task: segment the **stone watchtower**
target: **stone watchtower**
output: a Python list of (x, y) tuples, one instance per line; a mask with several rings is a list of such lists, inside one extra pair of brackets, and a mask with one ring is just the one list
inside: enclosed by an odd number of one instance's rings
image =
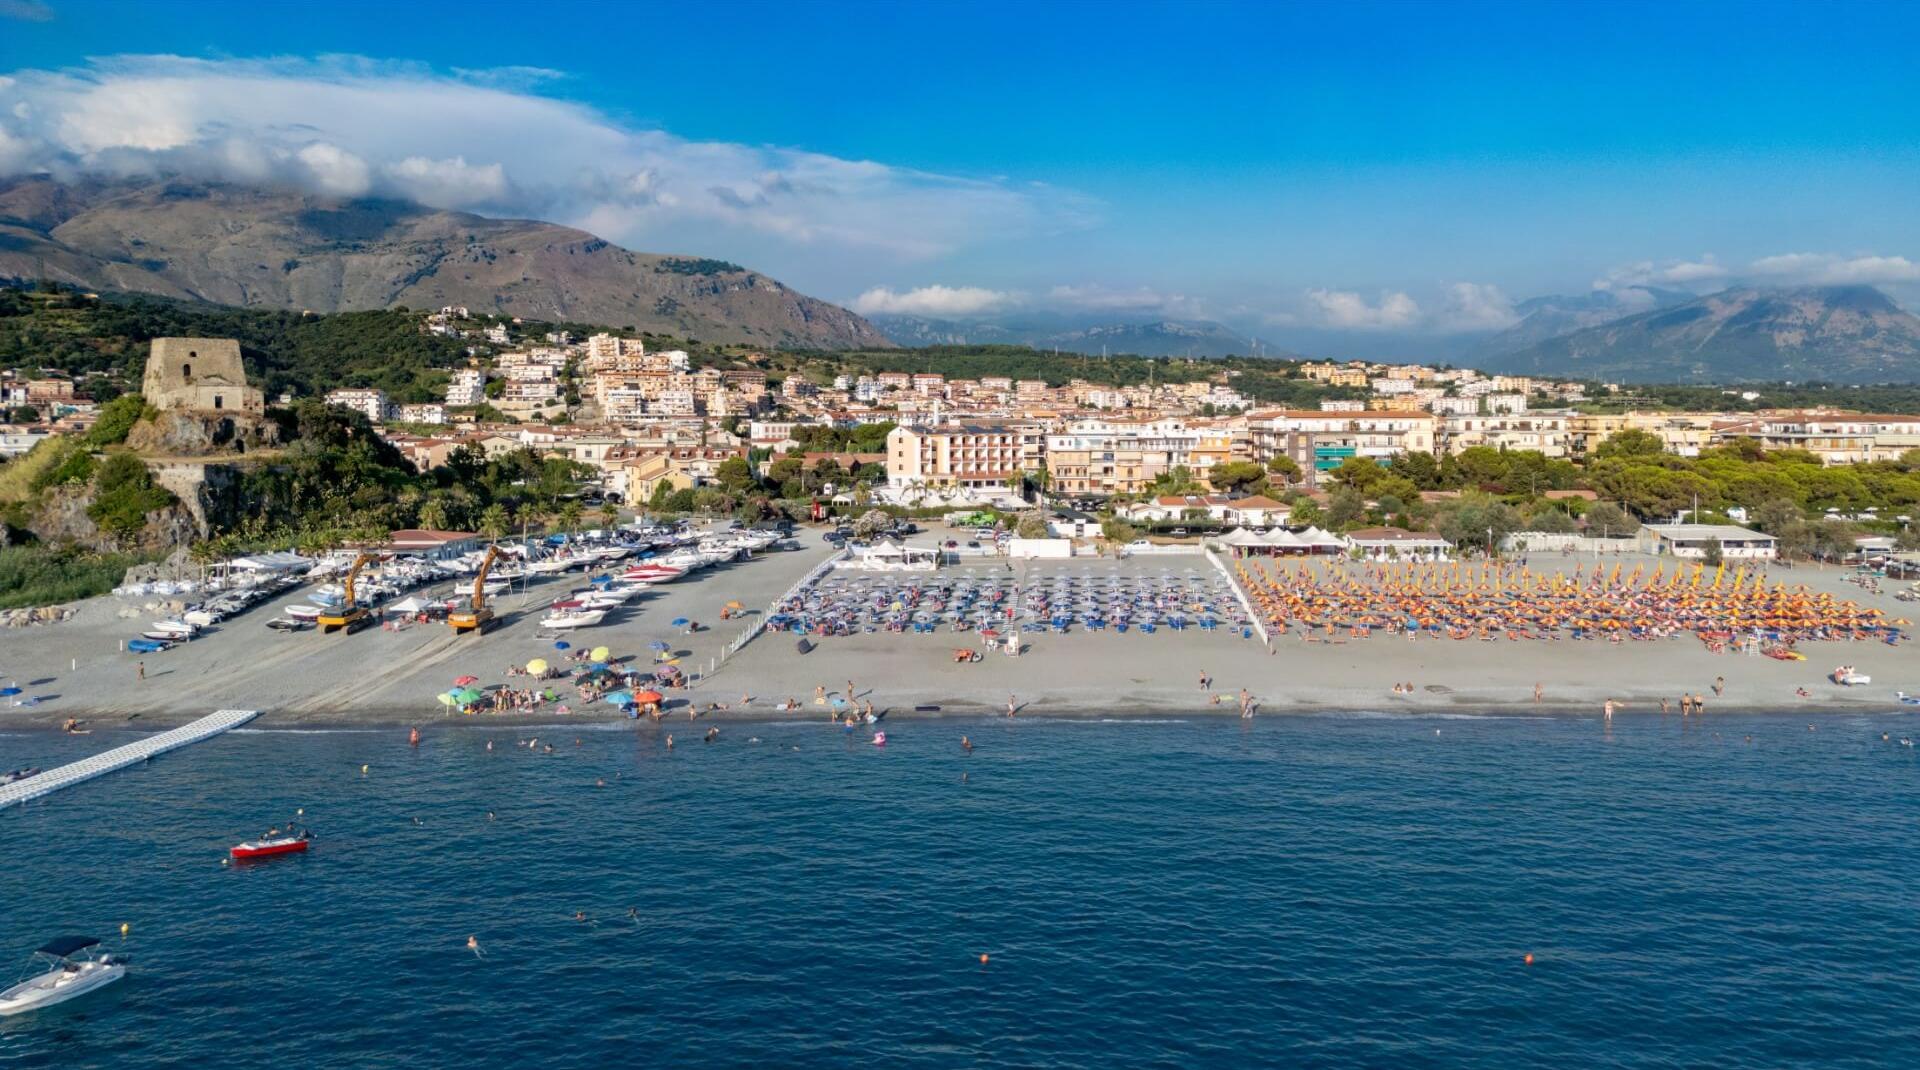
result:
[(140, 389), (147, 403), (158, 409), (263, 415), (265, 398), (259, 388), (248, 386), (238, 342), (231, 339), (187, 338), (154, 338)]

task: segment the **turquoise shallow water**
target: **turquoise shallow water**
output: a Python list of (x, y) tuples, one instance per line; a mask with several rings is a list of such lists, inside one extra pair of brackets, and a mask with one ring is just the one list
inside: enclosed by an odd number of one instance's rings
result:
[[(395, 731), (237, 733), (0, 816), (0, 954), (19, 956), (56, 932), (131, 933), (131, 977), (109, 994), (0, 1024), (0, 1065), (417, 1067), (792, 1066), (1911, 1066), (1920, 1052), (1919, 750), (1897, 745), (1918, 719), (1831, 716), (1810, 733), (1803, 718), (1716, 716), (1709, 721), (1485, 718), (1271, 717), (1255, 720), (898, 722), (884, 751), (819, 724), (728, 726), (711, 746), (685, 730), (669, 755), (656, 728), (550, 729), (551, 757), (511, 746), (530, 732), (433, 730), (417, 752)], [(223, 869), (225, 846), (304, 805), (320, 841), (307, 857)], [(0, 766), (51, 763), (118, 740), (0, 733)]]

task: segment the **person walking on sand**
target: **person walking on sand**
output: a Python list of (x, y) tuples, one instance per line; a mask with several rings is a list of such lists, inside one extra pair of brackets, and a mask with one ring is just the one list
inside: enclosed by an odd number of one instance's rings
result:
[(1717, 676), (1712, 686), (1713, 691), (1718, 698), (1724, 691), (1725, 681), (1723, 676)]
[(846, 683), (846, 698), (849, 704), (854, 702), (856, 695), (856, 691), (854, 681), (850, 679)]
[(1541, 703), (1543, 699), (1543, 685), (1537, 681), (1533, 688), (1533, 702), (1537, 704)]
[(1605, 701), (1603, 708), (1603, 718), (1609, 721), (1612, 719), (1615, 709), (1615, 703), (1611, 698)]
[(1211, 679), (1206, 671), (1202, 670), (1199, 675), (1199, 688), (1204, 691), (1209, 689), (1211, 683)]
[(1010, 693), (1008, 698), (1007, 707), (1007, 717), (1012, 718), (1017, 715), (1017, 703), (1014, 694)]
[(137, 680), (143, 682), (145, 678), (144, 660), (137, 663)]

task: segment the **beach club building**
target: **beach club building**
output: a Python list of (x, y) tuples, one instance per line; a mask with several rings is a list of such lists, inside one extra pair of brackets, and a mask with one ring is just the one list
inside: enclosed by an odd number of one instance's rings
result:
[(1777, 540), (1771, 535), (1732, 525), (1690, 524), (1670, 524), (1666, 525), (1647, 525), (1641, 528), (1639, 538), (1641, 548), (1647, 552), (1696, 559), (1705, 557), (1710, 544), (1717, 541), (1723, 557), (1729, 559), (1772, 559), (1776, 557)]
[(1345, 538), (1352, 549), (1374, 560), (1400, 559), (1443, 560), (1453, 548), (1450, 542), (1434, 532), (1414, 532), (1396, 528), (1378, 527), (1357, 530), (1346, 533)]

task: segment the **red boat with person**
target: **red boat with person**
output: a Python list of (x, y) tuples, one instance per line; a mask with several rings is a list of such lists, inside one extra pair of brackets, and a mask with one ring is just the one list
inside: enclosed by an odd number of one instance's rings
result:
[(311, 834), (306, 829), (290, 830), (283, 835), (276, 828), (260, 839), (237, 844), (230, 849), (230, 856), (234, 859), (252, 859), (306, 852), (311, 841)]

